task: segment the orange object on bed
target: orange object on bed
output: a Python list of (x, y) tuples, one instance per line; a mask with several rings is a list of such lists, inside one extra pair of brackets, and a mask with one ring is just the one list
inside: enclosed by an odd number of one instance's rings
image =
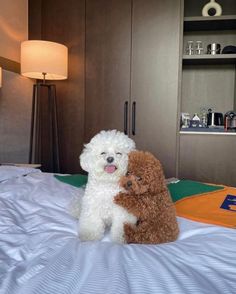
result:
[(206, 193), (194, 195), (181, 199), (175, 202), (176, 209), (177, 215), (183, 217), (196, 221), (223, 226), (231, 228), (236, 228), (236, 188), (225, 186), (223, 189)]

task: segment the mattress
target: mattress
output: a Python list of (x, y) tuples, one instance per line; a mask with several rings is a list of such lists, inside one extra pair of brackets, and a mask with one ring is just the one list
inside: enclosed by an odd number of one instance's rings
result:
[(157, 245), (117, 244), (110, 242), (108, 231), (103, 240), (94, 242), (80, 242), (78, 235), (78, 220), (71, 215), (70, 211), (72, 206), (80, 200), (84, 192), (84, 188), (77, 188), (59, 181), (51, 174), (43, 173), (38, 170), (29, 171), (0, 180), (0, 294), (11, 294), (45, 294), (59, 294), (122, 293), (159, 294), (208, 293), (235, 293), (236, 281), (236, 230), (218, 226), (205, 224), (179, 217), (180, 234), (178, 240), (172, 243)]

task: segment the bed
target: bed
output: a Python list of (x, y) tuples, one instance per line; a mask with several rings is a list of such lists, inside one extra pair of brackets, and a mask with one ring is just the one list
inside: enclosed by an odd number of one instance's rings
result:
[(0, 170), (0, 294), (11, 294), (45, 294), (58, 294), (123, 293), (157, 294), (212, 293), (236, 293), (236, 230), (230, 228), (193, 221), (179, 216), (180, 235), (176, 242), (158, 245), (116, 244), (110, 242), (108, 231), (102, 241), (92, 242), (80, 242), (77, 234), (78, 220), (69, 213), (72, 203), (83, 195), (84, 189), (64, 183), (55, 178), (53, 174), (45, 173), (35, 169), (14, 167), (10, 170)]

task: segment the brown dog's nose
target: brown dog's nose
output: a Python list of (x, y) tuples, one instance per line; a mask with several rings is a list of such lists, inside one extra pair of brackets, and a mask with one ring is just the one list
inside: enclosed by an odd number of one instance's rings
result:
[(128, 188), (132, 186), (132, 181), (128, 181), (127, 184), (127, 186)]

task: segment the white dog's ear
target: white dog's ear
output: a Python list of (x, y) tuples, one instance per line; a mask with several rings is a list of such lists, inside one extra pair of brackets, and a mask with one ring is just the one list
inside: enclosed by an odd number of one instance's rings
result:
[(88, 147), (88, 143), (87, 145), (85, 145), (83, 150), (80, 156), (80, 164), (83, 170), (89, 172), (89, 165), (91, 164), (89, 164), (91, 160), (90, 155), (90, 151)]

